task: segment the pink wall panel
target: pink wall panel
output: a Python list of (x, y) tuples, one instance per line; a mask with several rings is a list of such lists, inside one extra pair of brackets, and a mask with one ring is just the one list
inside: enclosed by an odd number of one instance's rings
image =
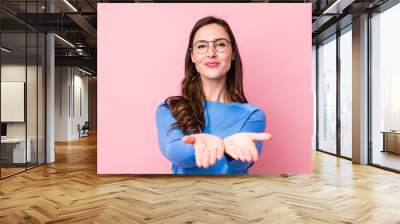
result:
[(98, 8), (98, 164), (98, 174), (148, 174), (171, 173), (171, 164), (161, 153), (158, 146), (155, 119), (155, 111), (160, 102), (168, 96), (178, 94), (180, 83), (183, 77), (185, 52), (190, 31), (196, 21), (205, 16), (212, 15), (225, 19), (231, 27), (237, 40), (244, 66), (244, 84), (246, 96), (250, 102), (262, 108), (267, 116), (267, 130), (273, 137), (270, 142), (264, 143), (262, 159), (250, 169), (250, 173), (311, 173), (311, 152), (313, 125), (313, 105), (311, 65), (311, 4), (271, 4), (253, 3), (239, 4), (235, 3), (191, 4), (158, 4), (150, 3), (121, 4), (99, 3)]

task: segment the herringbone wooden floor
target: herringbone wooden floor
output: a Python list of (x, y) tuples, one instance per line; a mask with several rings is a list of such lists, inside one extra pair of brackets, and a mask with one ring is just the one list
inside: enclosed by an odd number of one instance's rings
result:
[(368, 166), (353, 165), (350, 161), (341, 159), (318, 152), (313, 152), (313, 175), (290, 175), (285, 177), (276, 175), (220, 176), (181, 176), (177, 177), (165, 175), (151, 176), (140, 175), (98, 176), (96, 172), (96, 140), (94, 136), (66, 144), (56, 144), (56, 163), (36, 168), (4, 180), (0, 181), (0, 223), (370, 223), (375, 224), (400, 223), (400, 175)]

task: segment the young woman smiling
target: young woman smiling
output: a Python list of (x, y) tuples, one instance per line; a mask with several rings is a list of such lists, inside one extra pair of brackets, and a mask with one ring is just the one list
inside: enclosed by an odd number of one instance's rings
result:
[(169, 97), (157, 108), (156, 117), (159, 147), (164, 156), (172, 162), (172, 171), (176, 174), (228, 174), (247, 173), (249, 167), (259, 160), (262, 148), (262, 142), (270, 139), (272, 135), (264, 133), (266, 126), (266, 117), (264, 112), (259, 108), (248, 103), (243, 90), (243, 80), (242, 64), (238, 47), (231, 28), (224, 20), (210, 16), (202, 19), (196, 23), (191, 32), (185, 58), (185, 76), (181, 84), (181, 95)]

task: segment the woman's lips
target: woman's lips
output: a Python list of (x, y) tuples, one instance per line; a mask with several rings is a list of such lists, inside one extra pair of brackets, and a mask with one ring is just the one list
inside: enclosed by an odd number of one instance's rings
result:
[(214, 68), (218, 66), (220, 64), (217, 62), (209, 62), (204, 64), (206, 65), (206, 66), (210, 68)]

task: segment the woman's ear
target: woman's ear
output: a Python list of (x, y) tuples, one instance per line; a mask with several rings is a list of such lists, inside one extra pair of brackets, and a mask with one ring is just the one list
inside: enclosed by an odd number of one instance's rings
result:
[(191, 59), (194, 64), (195, 62), (193, 52), (192, 50), (191, 52)]

